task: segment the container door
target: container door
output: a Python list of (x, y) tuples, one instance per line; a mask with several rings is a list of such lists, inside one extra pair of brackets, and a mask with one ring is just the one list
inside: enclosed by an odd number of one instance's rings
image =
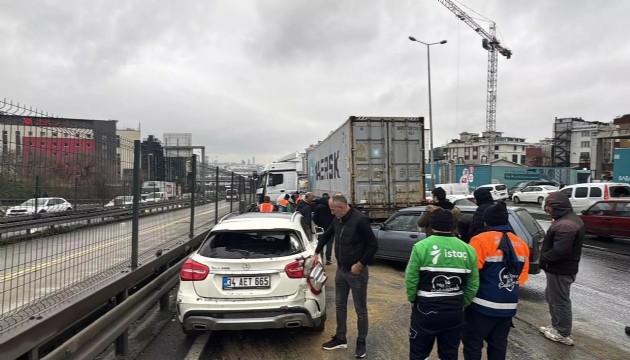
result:
[(421, 164), (423, 164), (422, 146), (423, 136), (423, 128), (419, 119), (410, 119), (408, 120), (398, 120), (390, 122), (387, 153), (389, 166), (389, 177), (390, 181), (389, 192), (389, 196), (392, 200), (394, 205), (399, 208), (421, 203), (424, 199), (424, 188), (423, 179), (421, 176)]
[(389, 200), (388, 185), (389, 181), (386, 170), (387, 162), (386, 151), (387, 127), (385, 119), (381, 120), (356, 120), (352, 125), (352, 129), (354, 141), (354, 156), (355, 178), (354, 200), (357, 205), (368, 204), (372, 207), (383, 207)]

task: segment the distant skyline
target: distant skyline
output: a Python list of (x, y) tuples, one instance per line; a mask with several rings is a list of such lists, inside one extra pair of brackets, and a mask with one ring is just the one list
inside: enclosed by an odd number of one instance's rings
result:
[[(67, 0), (62, 2), (1, 0), (0, 37), (4, 40), (0, 61), (0, 96), (69, 118), (117, 119), (120, 127), (137, 127), (140, 122), (143, 137), (175, 132), (193, 132), (195, 145), (206, 145), (206, 154), (221, 161), (238, 161), (256, 156), (257, 163), (263, 164), (316, 143), (352, 116), (424, 116), (428, 120), (426, 46), (407, 40), (409, 35), (426, 42), (449, 41), (431, 48), (431, 68), (435, 147), (445, 144), (463, 131), (482, 132), (485, 126), (487, 53), (481, 46), (481, 37), (437, 1), (338, 0), (191, 1), (93, 1)], [(630, 1), (533, 0), (523, 1), (460, 0), (459, 5), (487, 29), (488, 24), (481, 15), (496, 22), (501, 43), (513, 51), (511, 60), (500, 56), (498, 68), (497, 129), (507, 136), (526, 138), (530, 143), (551, 136), (554, 117), (580, 117), (586, 120), (607, 122), (630, 111), (629, 58), (627, 18)]]

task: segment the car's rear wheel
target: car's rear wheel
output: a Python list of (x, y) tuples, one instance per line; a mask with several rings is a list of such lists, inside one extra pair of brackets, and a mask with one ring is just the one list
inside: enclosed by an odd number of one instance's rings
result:
[(519, 200), (518, 196), (513, 196), (512, 201), (516, 204), (520, 203), (520, 198)]
[(70, 207), (66, 209), (66, 212), (69, 212), (73, 211), (73, 208)]
[(538, 203), (538, 204), (542, 204), (544, 200), (544, 197), (540, 197), (537, 199)]
[(182, 328), (182, 332), (189, 338), (195, 338), (201, 334), (203, 333), (203, 331), (197, 330), (188, 330), (183, 327)]
[(45, 214), (46, 212), (46, 210), (41, 210), (37, 213), (41, 214)]

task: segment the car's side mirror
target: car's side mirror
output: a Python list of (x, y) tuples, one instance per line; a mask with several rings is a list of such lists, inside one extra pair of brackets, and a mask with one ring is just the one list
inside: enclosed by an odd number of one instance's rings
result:
[(584, 215), (587, 215), (588, 213), (588, 211), (587, 210), (583, 210), (580, 212)]

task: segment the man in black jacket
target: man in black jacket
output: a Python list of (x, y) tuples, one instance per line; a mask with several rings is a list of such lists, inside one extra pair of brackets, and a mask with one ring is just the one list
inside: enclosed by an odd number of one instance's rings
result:
[(296, 211), (300, 213), (307, 221), (310, 225), (311, 224), (312, 218), (312, 213), (313, 209), (312, 207), (314, 198), (314, 194), (310, 192), (307, 192), (304, 196), (304, 200), (300, 201), (298, 201), (296, 207)]
[(366, 338), (368, 330), (367, 294), (368, 274), (368, 266), (372, 261), (378, 248), (378, 244), (367, 217), (357, 210), (349, 207), (347, 200), (343, 195), (336, 194), (329, 201), (329, 205), (335, 218), (319, 240), (313, 259), (314, 265), (318, 260), (318, 256), (326, 244), (334, 238), (336, 262), (338, 267), (335, 278), (335, 295), (337, 328), (335, 334), (331, 340), (322, 345), (325, 350), (347, 348), (346, 332), (347, 310), (348, 295), (351, 290), (358, 322), (358, 334), (355, 355), (358, 359), (366, 356)]
[(468, 234), (467, 238), (471, 239), (473, 237), (480, 233), (485, 227), (482, 217), (485, 210), (490, 206), (494, 204), (494, 200), (491, 193), (486, 188), (480, 188), (475, 190), (473, 194), (475, 198), (475, 201), (478, 206), (473, 216), (472, 221), (470, 225)]
[[(324, 230), (328, 229), (334, 218), (329, 205), (329, 201), (330, 197), (328, 193), (323, 193), (321, 198), (315, 201), (315, 208), (313, 214), (313, 222), (318, 226), (324, 229)], [(325, 254), (326, 258), (326, 265), (332, 265), (332, 251), (334, 244), (334, 238), (329, 241), (329, 242), (326, 246)]]
[(562, 192), (553, 192), (548, 195), (545, 201), (545, 211), (549, 213), (554, 220), (549, 228), (543, 241), (540, 262), (541, 269), (545, 271), (547, 284), (545, 291), (545, 296), (548, 303), (552, 322), (550, 326), (545, 326), (538, 328), (548, 339), (568, 345), (575, 345), (571, 336), (572, 326), (572, 312), (570, 294), (571, 284), (576, 280), (585, 232), (584, 222), (574, 213), (569, 198)]
[(433, 212), (439, 208), (451, 211), (454, 221), (455, 236), (459, 235), (457, 232), (458, 228), (457, 227), (458, 218), (460, 214), (460, 210), (451, 202), (447, 198), (446, 192), (442, 187), (438, 187), (432, 190), (433, 200), (431, 204), (426, 207), (425, 211), (418, 220), (418, 227), (424, 228), (424, 231), (427, 237), (433, 235), (433, 231), (430, 222)]

